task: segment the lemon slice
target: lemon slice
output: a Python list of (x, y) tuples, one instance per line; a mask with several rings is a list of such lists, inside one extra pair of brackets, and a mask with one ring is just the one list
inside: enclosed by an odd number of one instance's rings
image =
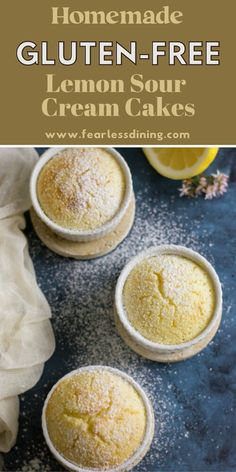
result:
[(201, 173), (210, 165), (217, 155), (218, 148), (142, 148), (150, 164), (162, 175), (171, 179), (185, 179), (190, 178)]

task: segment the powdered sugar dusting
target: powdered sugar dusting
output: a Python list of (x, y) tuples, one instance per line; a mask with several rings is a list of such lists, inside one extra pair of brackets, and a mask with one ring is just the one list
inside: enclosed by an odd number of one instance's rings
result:
[(31, 459), (27, 465), (23, 465), (22, 470), (20, 471), (25, 472), (49, 472), (50, 470), (50, 468), (46, 465), (45, 467), (45, 464), (43, 460), (43, 457), (36, 457), (33, 459)]
[(62, 151), (57, 155), (48, 161), (42, 169), (39, 175), (37, 185), (38, 196), (41, 207), (49, 218), (56, 223), (62, 226), (70, 229), (89, 230), (102, 226), (106, 222), (111, 220), (118, 211), (123, 201), (125, 189), (125, 178), (121, 167), (112, 155), (103, 149), (91, 148), (73, 148)]
[[(90, 261), (77, 261), (58, 257), (40, 244), (32, 233), (30, 240), (30, 246), (39, 281), (43, 287), (53, 311), (53, 324), (57, 341), (58, 369), (50, 371), (50, 382), (44, 386), (44, 398), (55, 381), (71, 370), (87, 365), (107, 365), (121, 369), (134, 377), (146, 391), (153, 403), (156, 422), (156, 430), (154, 440), (150, 451), (141, 464), (134, 469), (138, 472), (156, 472), (156, 463), (161, 468), (166, 462), (166, 455), (170, 456), (177, 441), (187, 441), (185, 425), (177, 423), (181, 406), (176, 404), (176, 398), (171, 381), (167, 380), (168, 376), (163, 380), (162, 371), (170, 373), (173, 379), (175, 372), (173, 366), (156, 364), (141, 357), (128, 348), (117, 333), (113, 318), (113, 299), (116, 280), (125, 263), (140, 251), (155, 245), (172, 243), (185, 245), (204, 254), (203, 245), (197, 239), (197, 221), (193, 230), (184, 214), (176, 214), (166, 202), (159, 200), (154, 208), (149, 194), (144, 187), (137, 196), (137, 212), (134, 226), (129, 236), (115, 251), (105, 257)], [(38, 471), (32, 464), (32, 457), (42, 461), (40, 470), (51, 471), (62, 470), (51, 457), (42, 439), (43, 458), (40, 458), (38, 449), (28, 449), (29, 459), (25, 458), (25, 463), (19, 465), (18, 472)], [(43, 280), (47, 273), (47, 283)]]

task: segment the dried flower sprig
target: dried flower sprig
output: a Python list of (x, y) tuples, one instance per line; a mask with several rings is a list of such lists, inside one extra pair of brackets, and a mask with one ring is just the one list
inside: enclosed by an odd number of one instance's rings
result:
[(210, 200), (214, 198), (222, 195), (227, 192), (228, 186), (228, 182), (229, 178), (228, 175), (222, 173), (217, 170), (217, 172), (208, 176), (200, 175), (201, 176), (196, 176), (192, 178), (183, 180), (181, 189), (179, 189), (181, 197), (186, 196), (192, 198), (196, 198), (201, 195), (204, 195), (206, 200)]

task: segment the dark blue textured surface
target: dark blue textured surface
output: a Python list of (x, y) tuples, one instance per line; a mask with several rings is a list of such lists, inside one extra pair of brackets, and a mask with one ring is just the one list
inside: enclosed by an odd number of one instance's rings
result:
[[(199, 355), (185, 362), (173, 365), (160, 365), (140, 358), (140, 369), (147, 369), (147, 375), (161, 377), (161, 388), (158, 384), (155, 394), (158, 398), (158, 387), (166, 398), (167, 409), (176, 404), (174, 409), (168, 412), (168, 418), (172, 419), (166, 426), (161, 446), (157, 455), (155, 448), (144, 460), (134, 471), (139, 472), (229, 472), (236, 471), (236, 423), (235, 419), (236, 403), (236, 298), (235, 276), (236, 244), (236, 149), (223, 149), (210, 170), (220, 169), (230, 174), (230, 185), (228, 193), (222, 198), (211, 201), (180, 199), (177, 195), (178, 182), (168, 180), (158, 175), (148, 164), (141, 150), (120, 148), (120, 152), (127, 160), (133, 176), (135, 193), (138, 197), (144, 185), (147, 204), (154, 207), (160, 201), (178, 217), (184, 215), (183, 223), (185, 231), (196, 230), (199, 243), (203, 249), (203, 253), (213, 262), (223, 285), (224, 299), (224, 308), (222, 325), (213, 342)], [(29, 461), (37, 455), (46, 466), (39, 470), (52, 471), (62, 470), (51, 457), (45, 446), (41, 433), (40, 418), (43, 401), (52, 384), (69, 370), (65, 359), (73, 354), (70, 342), (65, 348), (61, 341), (64, 333), (57, 333), (57, 351), (47, 364), (42, 378), (36, 387), (22, 397), (20, 428), (17, 446), (5, 458), (5, 470), (10, 471), (30, 470)], [(39, 282), (52, 306), (58, 297), (64, 297), (62, 279), (57, 277), (56, 270), (62, 266), (61, 258), (51, 253), (42, 245), (35, 235), (28, 220), (26, 233), (29, 238), (29, 243)], [(118, 260), (111, 279), (111, 288), (120, 269)], [(124, 352), (137, 364), (137, 356), (124, 346)], [(137, 218), (145, 219), (145, 211), (137, 209)], [(102, 264), (106, 264), (106, 258), (102, 258), (99, 278), (103, 279)], [(164, 447), (170, 440), (174, 430), (175, 434), (170, 448)], [(66, 265), (77, 263), (69, 260), (63, 260)], [(119, 366), (119, 359), (114, 358), (113, 365)], [(83, 321), (79, 321), (78, 330), (83, 328)], [(158, 399), (156, 413), (158, 419)], [(112, 331), (112, 336), (117, 337), (116, 333)], [(57, 316), (56, 307), (53, 314)], [(117, 338), (117, 343), (123, 343)]]

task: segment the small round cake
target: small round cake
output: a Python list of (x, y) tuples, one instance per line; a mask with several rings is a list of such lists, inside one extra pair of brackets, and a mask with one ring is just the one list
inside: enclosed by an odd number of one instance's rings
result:
[(215, 296), (213, 284), (207, 272), (194, 261), (178, 255), (170, 254), (161, 254), (159, 255), (145, 258), (135, 266), (129, 274), (125, 283), (123, 293), (123, 304), (130, 324), (146, 339), (155, 343), (169, 345), (181, 344), (192, 340), (200, 334), (208, 325), (214, 313), (215, 307)]
[(39, 174), (37, 181), (37, 197), (42, 210), (52, 222), (66, 229), (82, 231), (91, 231), (101, 227), (112, 219), (118, 212), (124, 198), (125, 190), (125, 179), (122, 168), (112, 154), (101, 148), (69, 148), (63, 150), (49, 160), (43, 167)]
[(83, 369), (67, 376), (58, 383), (48, 400), (45, 411), (45, 417), (48, 434), (54, 447), (62, 457), (84, 470), (84, 469), (109, 470), (119, 466), (131, 457), (141, 445), (145, 435), (147, 419), (145, 404), (135, 387), (125, 378), (120, 375), (101, 367), (93, 369)]

